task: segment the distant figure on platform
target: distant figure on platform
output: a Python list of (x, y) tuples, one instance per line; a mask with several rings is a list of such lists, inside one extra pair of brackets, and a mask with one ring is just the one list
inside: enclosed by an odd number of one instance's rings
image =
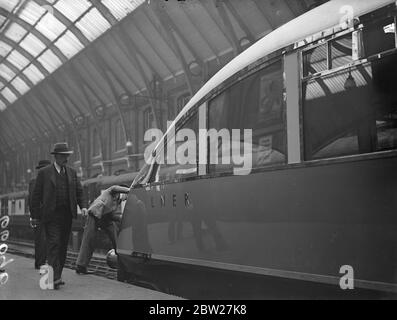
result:
[(87, 268), (92, 257), (95, 247), (95, 241), (96, 233), (99, 228), (105, 232), (110, 240), (114, 249), (116, 249), (117, 229), (115, 223), (121, 221), (121, 212), (117, 212), (117, 210), (120, 206), (121, 202), (127, 198), (127, 194), (130, 192), (130, 188), (116, 185), (109, 188), (102, 192), (102, 193), (91, 205), (88, 210), (88, 216), (84, 230), (83, 237), (76, 265), (76, 274), (89, 274)]
[(56, 143), (52, 153), (56, 159), (53, 165), (48, 166), (39, 170), (32, 198), (32, 214), (39, 219), (45, 231), (47, 250), (47, 259), (49, 266), (53, 267), (54, 275), (54, 289), (59, 289), (59, 286), (64, 284), (61, 278), (63, 269), (66, 259), (68, 243), (70, 236), (72, 223), (72, 219), (77, 217), (77, 204), (81, 208), (83, 215), (87, 212), (82, 186), (75, 170), (66, 166), (68, 158), (73, 152), (69, 150), (67, 143)]
[[(34, 187), (36, 182), (36, 178), (33, 178), (29, 183), (28, 205), (30, 209), (30, 224), (34, 231), (35, 255), (35, 269), (39, 271), (41, 266), (45, 265), (46, 261), (46, 253), (45, 234), (44, 230), (40, 222), (40, 216), (34, 215), (32, 212), (32, 202)], [(38, 165), (35, 170), (41, 169), (51, 164), (51, 161), (47, 160), (40, 160)]]

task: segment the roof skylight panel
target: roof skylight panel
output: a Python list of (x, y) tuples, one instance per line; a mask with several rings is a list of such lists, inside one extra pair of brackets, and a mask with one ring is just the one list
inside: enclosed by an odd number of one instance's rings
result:
[(6, 106), (2, 100), (0, 100), (0, 111), (4, 111), (6, 108)]
[(0, 56), (3, 57), (4, 57), (11, 51), (12, 47), (5, 43), (6, 42), (0, 41)]
[(1, 0), (0, 3), (0, 7), (5, 9), (11, 13), (18, 4), (19, 0)]
[(17, 23), (11, 23), (11, 24), (5, 33), (5, 36), (10, 39), (14, 41), (14, 42), (18, 42), (26, 35), (27, 31)]
[(45, 15), (36, 26), (36, 29), (42, 33), (45, 36), (52, 41), (54, 41), (66, 28), (66, 26), (61, 22), (53, 15), (49, 12), (48, 11)]
[(52, 50), (48, 49), (50, 50), (46, 50), (38, 59), (39, 62), (50, 72), (52, 72), (62, 65), (62, 61), (54, 54)]
[(19, 17), (28, 23), (33, 26), (40, 18), (45, 12), (46, 12), (45, 7), (40, 6), (40, 5), (33, 1), (28, 1), (23, 10), (19, 13)]
[(70, 59), (72, 57), (77, 53), (84, 48), (84, 46), (77, 38), (72, 32), (68, 31), (54, 44), (64, 53), (64, 55)]
[(146, 1), (144, 0), (120, 0), (116, 1), (112, 0), (102, 0), (102, 2), (110, 11), (116, 19), (120, 20), (133, 11), (140, 5)]
[(11, 83), (12, 86), (22, 95), (30, 90), (29, 86), (24, 82), (21, 78), (17, 77)]
[(0, 76), (1, 76), (8, 81), (9, 81), (14, 78), (16, 74), (10, 69), (5, 65), (4, 64), (0, 64)]
[(3, 88), (3, 90), (1, 92), (2, 94), (6, 99), (8, 101), (11, 103), (15, 102), (18, 98), (17, 97), (10, 89), (6, 87), (7, 88)]
[(46, 49), (46, 45), (40, 40), (35, 36), (32, 34), (28, 34), (24, 40), (20, 42), (20, 46), (23, 48), (35, 57), (40, 54), (40, 53)]
[(20, 70), (27, 66), (30, 62), (29, 60), (20, 53), (17, 51), (15, 50), (11, 52), (7, 59), (8, 60)]
[(53, 6), (57, 9), (64, 14), (67, 18), (73, 22), (74, 22), (86, 11), (92, 6), (92, 4), (86, 0), (60, 0)]
[(76, 23), (76, 27), (78, 27), (89, 40), (92, 41), (102, 34), (112, 26), (109, 23), (96, 8), (91, 9), (83, 18)]
[(45, 78), (43, 74), (38, 70), (36, 66), (32, 65), (28, 66), (23, 72), (34, 84), (36, 84)]

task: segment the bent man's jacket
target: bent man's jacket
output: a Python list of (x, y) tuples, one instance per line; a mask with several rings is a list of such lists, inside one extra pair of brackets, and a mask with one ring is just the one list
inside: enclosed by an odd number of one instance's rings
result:
[[(56, 170), (53, 164), (40, 170), (38, 173), (33, 193), (32, 200), (31, 215), (33, 218), (40, 219), (44, 222), (49, 221), (55, 215), (56, 203)], [(68, 180), (68, 185), (70, 206), (71, 214), (74, 219), (77, 218), (77, 204), (81, 208), (85, 208), (87, 207), (85, 199), (84, 199), (82, 186), (75, 170), (69, 167), (66, 167), (66, 172)]]
[(124, 187), (115, 185), (107, 189), (97, 198), (94, 201), (89, 208), (88, 212), (100, 220), (104, 215), (115, 212), (121, 202), (118, 198), (118, 194), (122, 193), (123, 194), (128, 194), (131, 189)]

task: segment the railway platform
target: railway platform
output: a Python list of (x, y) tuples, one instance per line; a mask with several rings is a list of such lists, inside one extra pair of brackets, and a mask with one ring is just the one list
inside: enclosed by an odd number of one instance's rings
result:
[(71, 269), (65, 268), (63, 274), (63, 278), (65, 285), (58, 290), (42, 290), (40, 287), (40, 274), (33, 267), (33, 259), (24, 256), (12, 254), (7, 254), (7, 260), (14, 259), (6, 268), (9, 278), (7, 282), (0, 287), (0, 300), (98, 300), (179, 300), (180, 298), (139, 287), (117, 281), (96, 275), (78, 275)]

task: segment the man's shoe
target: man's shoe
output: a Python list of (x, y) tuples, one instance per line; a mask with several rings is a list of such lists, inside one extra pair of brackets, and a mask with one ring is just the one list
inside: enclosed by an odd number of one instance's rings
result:
[(54, 282), (53, 286), (54, 290), (59, 290), (61, 285), (62, 285), (62, 282), (64, 282), (60, 279), (55, 281)]
[(36, 270), (40, 270), (41, 267), (48, 265), (45, 261), (44, 263), (35, 263), (35, 268)]
[(76, 269), (76, 273), (80, 275), (94, 274), (92, 273), (94, 272), (89, 272), (86, 267), (77, 265)]

